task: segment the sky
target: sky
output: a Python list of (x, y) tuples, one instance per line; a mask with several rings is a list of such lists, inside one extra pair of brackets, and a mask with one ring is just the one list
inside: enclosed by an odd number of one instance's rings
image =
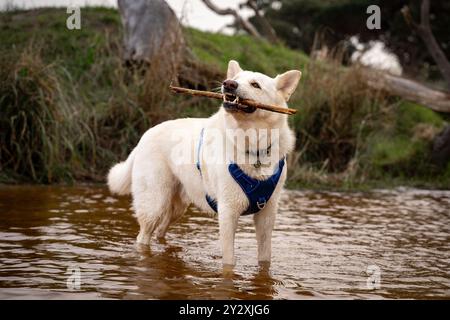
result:
[[(202, 30), (217, 32), (222, 32), (229, 33), (230, 29), (224, 29), (225, 26), (233, 22), (233, 16), (221, 16), (216, 14), (206, 7), (201, 0), (167, 0), (167, 2), (172, 8), (180, 19), (183, 24)], [(102, 6), (117, 7), (117, 0), (0, 0), (0, 9), (5, 9), (6, 5), (23, 8), (29, 8), (51, 6), (62, 6), (60, 7), (75, 6), (98, 5)], [(229, 0), (225, 1), (213, 0), (216, 5), (229, 8), (231, 7), (237, 9), (239, 4), (243, 0)], [(251, 15), (251, 10), (242, 10), (241, 13), (244, 17)]]

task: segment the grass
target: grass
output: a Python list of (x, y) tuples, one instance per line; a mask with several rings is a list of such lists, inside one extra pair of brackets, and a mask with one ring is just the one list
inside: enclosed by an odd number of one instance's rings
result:
[[(83, 181), (103, 181), (107, 169), (116, 161), (123, 160), (148, 128), (167, 119), (192, 116), (208, 116), (216, 110), (216, 103), (195, 98), (169, 96), (166, 88), (171, 79), (161, 72), (161, 67), (154, 63), (150, 68), (133, 72), (124, 67), (120, 58), (122, 33), (118, 14), (114, 9), (91, 8), (82, 10), (82, 30), (68, 31), (65, 27), (66, 12), (60, 9), (42, 9), (30, 11), (15, 11), (0, 13), (0, 126), (0, 182), (8, 183), (25, 182), (49, 183)], [(289, 69), (300, 69), (304, 73), (299, 87), (289, 104), (299, 109), (298, 114), (289, 120), (297, 135), (297, 148), (289, 159), (289, 187), (347, 189), (402, 185), (450, 188), (450, 166), (438, 168), (431, 163), (429, 158), (433, 138), (447, 123), (444, 117), (422, 106), (370, 90), (360, 79), (362, 69), (343, 67), (335, 63), (313, 62), (302, 52), (256, 40), (245, 35), (229, 36), (202, 32), (187, 28), (184, 33), (193, 56), (183, 62), (179, 78), (187, 85), (211, 89), (217, 86), (225, 73), (228, 60), (236, 58), (244, 68), (274, 76)]]
[(237, 35), (232, 37), (221, 34), (207, 33), (192, 29), (188, 29), (187, 34), (190, 46), (193, 52), (198, 59), (221, 70), (226, 70), (227, 65), (229, 60), (233, 59), (238, 61), (249, 70), (253, 70), (274, 76), (278, 74), (290, 69), (299, 69), (303, 70), (309, 59), (303, 52), (291, 50), (281, 45), (272, 45), (264, 41), (256, 40), (245, 35)]

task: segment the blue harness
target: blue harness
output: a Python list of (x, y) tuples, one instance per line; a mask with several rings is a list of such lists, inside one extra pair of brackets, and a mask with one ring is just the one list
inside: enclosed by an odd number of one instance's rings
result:
[[(239, 185), (248, 199), (249, 205), (247, 209), (241, 215), (248, 215), (257, 213), (264, 208), (274, 191), (281, 176), (285, 162), (284, 158), (278, 162), (278, 167), (272, 176), (265, 180), (258, 180), (247, 175), (242, 170), (237, 164), (231, 162), (228, 166), (228, 170), (232, 177)], [(204, 128), (202, 128), (197, 151), (197, 161), (196, 166), (201, 176), (200, 155), (201, 147), (203, 142)], [(209, 205), (216, 213), (218, 212), (217, 201), (206, 194), (206, 200)]]

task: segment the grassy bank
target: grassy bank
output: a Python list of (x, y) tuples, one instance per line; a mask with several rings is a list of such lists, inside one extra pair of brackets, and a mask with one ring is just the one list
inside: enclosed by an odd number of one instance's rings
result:
[[(48, 9), (0, 13), (0, 151), (1, 161), (0, 181), (8, 183), (27, 182), (48, 183), (82, 181), (103, 181), (106, 171), (114, 162), (124, 159), (146, 129), (164, 120), (189, 116), (208, 116), (216, 110), (216, 102), (184, 97), (173, 97), (165, 89), (171, 79), (166, 79), (151, 67), (144, 72), (131, 72), (123, 66), (120, 59), (122, 31), (119, 16), (115, 10), (99, 8), (82, 9), (82, 30), (68, 31), (65, 26), (67, 16), (64, 10)], [(292, 97), (290, 105), (299, 109), (298, 114), (289, 120), (297, 135), (297, 149), (290, 159), (290, 186), (314, 188), (357, 188), (404, 185), (437, 188), (450, 188), (450, 166), (441, 169), (430, 162), (431, 141), (449, 120), (424, 107), (368, 89), (358, 77), (363, 70), (313, 62), (302, 52), (291, 50), (283, 46), (273, 46), (242, 35), (233, 37), (187, 29), (184, 33), (194, 58), (194, 63), (185, 64), (182, 72), (208, 88), (214, 88), (222, 80), (228, 59), (237, 59), (244, 68), (273, 75), (295, 68), (301, 69), (304, 75), (297, 93)]]

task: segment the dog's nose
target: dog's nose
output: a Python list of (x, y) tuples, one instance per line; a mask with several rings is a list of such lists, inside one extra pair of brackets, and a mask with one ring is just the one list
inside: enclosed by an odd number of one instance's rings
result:
[(223, 86), (225, 90), (229, 91), (233, 91), (237, 89), (238, 87), (238, 83), (236, 81), (232, 80), (226, 80), (223, 82)]

